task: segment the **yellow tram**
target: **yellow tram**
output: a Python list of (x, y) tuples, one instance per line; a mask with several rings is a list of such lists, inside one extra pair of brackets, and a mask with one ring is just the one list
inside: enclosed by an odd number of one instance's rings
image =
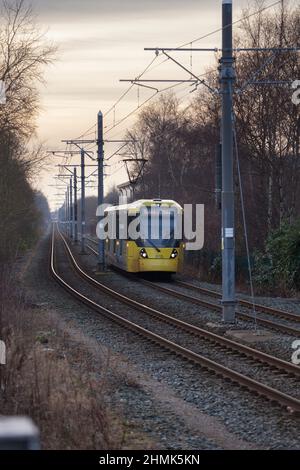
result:
[(108, 234), (105, 244), (106, 263), (117, 267), (128, 272), (136, 273), (141, 272), (156, 272), (175, 273), (181, 270), (183, 262), (184, 244), (182, 238), (182, 217), (183, 209), (179, 204), (172, 200), (151, 199), (147, 200), (140, 200), (127, 204), (108, 207), (104, 215), (114, 221), (114, 234)]

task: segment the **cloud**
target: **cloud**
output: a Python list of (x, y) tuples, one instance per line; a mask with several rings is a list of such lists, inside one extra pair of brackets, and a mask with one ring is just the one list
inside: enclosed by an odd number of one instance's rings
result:
[(179, 10), (184, 11), (197, 9), (203, 11), (201, 12), (218, 8), (221, 4), (221, 0), (203, 0), (199, 1), (195, 0), (105, 0), (52, 0), (50, 3), (49, 0), (32, 0), (32, 3), (40, 14), (44, 17), (49, 17), (54, 18), (59, 21), (68, 18), (91, 16), (96, 14), (103, 16), (112, 16), (119, 17), (153, 13), (159, 15), (160, 12), (167, 11), (171, 14)]

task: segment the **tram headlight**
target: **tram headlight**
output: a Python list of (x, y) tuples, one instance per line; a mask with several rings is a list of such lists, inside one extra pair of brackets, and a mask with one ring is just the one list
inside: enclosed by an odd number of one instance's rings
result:
[(145, 259), (149, 257), (148, 256), (146, 251), (144, 248), (140, 250), (140, 256)]
[(175, 259), (178, 255), (178, 251), (175, 249), (174, 248), (170, 256), (171, 259)]

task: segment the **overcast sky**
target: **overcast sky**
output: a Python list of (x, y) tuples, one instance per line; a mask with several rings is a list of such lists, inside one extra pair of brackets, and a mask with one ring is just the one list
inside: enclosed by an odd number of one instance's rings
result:
[[(95, 123), (98, 110), (105, 112), (113, 105), (129, 84), (119, 82), (119, 78), (134, 78), (145, 68), (153, 57), (155, 53), (143, 51), (143, 47), (175, 47), (187, 43), (216, 29), (221, 26), (221, 0), (50, 0), (32, 0), (33, 5), (37, 13), (40, 24), (47, 29), (48, 38), (56, 42), (59, 47), (56, 63), (45, 70), (46, 86), (40, 86), (42, 109), (39, 119), (39, 138), (47, 143), (48, 148), (64, 148), (61, 139), (76, 137)], [(136, 107), (138, 103), (137, 89), (134, 89), (113, 112), (108, 115), (105, 121), (106, 129)], [(189, 78), (185, 73), (169, 61), (153, 70), (144, 78)], [(193, 53), (192, 64), (194, 73), (201, 74), (209, 64), (214, 64), (214, 53)], [(119, 167), (114, 159), (114, 166), (106, 170), (113, 176), (106, 178), (106, 189), (114, 183), (124, 182), (127, 178), (124, 170), (117, 171)], [(121, 138), (128, 127), (134, 123), (135, 115), (107, 134), (107, 138)], [(220, 35), (216, 34), (195, 44), (202, 47), (220, 46)], [(233, 2), (235, 20), (241, 16), (241, 9), (246, 6), (248, 0), (237, 0)], [(48, 196), (53, 196), (53, 190), (46, 186), (51, 182), (48, 173), (38, 184)], [(178, 88), (177, 93), (180, 98), (187, 100), (191, 97), (186, 86)], [(185, 52), (175, 58), (179, 58), (187, 67), (191, 67), (191, 57)], [(140, 103), (150, 95), (152, 91), (140, 89)], [(115, 150), (112, 144), (106, 144), (106, 156)], [(255, 5), (254, 0), (250, 0), (250, 4)], [(58, 171), (53, 168), (52, 175)], [(155, 62), (160, 63), (161, 57)]]

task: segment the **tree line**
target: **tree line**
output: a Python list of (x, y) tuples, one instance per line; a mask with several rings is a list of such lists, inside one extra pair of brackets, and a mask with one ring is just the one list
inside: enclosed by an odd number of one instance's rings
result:
[(43, 81), (43, 68), (52, 62), (55, 52), (55, 47), (47, 42), (36, 23), (33, 9), (23, 0), (15, 0), (9, 1), (3, 0), (0, 5), (0, 79), (5, 83), (6, 93), (6, 104), (0, 105), (0, 243), (0, 262), (3, 263), (12, 259), (25, 248), (30, 247), (37, 237), (41, 227), (50, 217), (49, 207), (46, 198), (39, 192), (33, 189), (34, 178), (44, 164), (44, 155), (41, 145), (36, 143), (36, 120), (39, 109), (39, 97), (37, 89), (37, 83)]

